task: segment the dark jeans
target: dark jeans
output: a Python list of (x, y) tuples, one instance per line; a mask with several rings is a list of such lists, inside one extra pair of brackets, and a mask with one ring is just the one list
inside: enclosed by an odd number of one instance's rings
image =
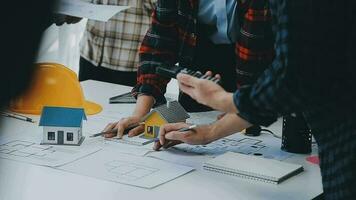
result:
[(79, 80), (80, 81), (91, 80), (95, 80), (112, 83), (129, 86), (134, 86), (136, 83), (136, 79), (137, 73), (135, 72), (126, 72), (113, 70), (98, 66), (93, 65), (92, 63), (81, 57), (80, 59)]
[[(234, 45), (230, 44), (224, 45), (218, 45), (214, 44), (208, 39), (202, 36), (200, 36), (197, 42), (196, 52), (195, 59), (195, 65), (190, 67), (191, 69), (200, 71), (204, 73), (207, 71), (211, 71), (215, 74), (220, 74), (222, 78), (221, 81), (221, 86), (226, 90), (230, 92), (234, 92), (237, 88), (236, 70), (235, 69), (236, 57), (234, 49)], [(185, 109), (189, 112), (195, 112), (208, 111), (213, 109), (198, 103), (187, 95), (181, 92), (180, 91), (179, 97), (179, 101)]]

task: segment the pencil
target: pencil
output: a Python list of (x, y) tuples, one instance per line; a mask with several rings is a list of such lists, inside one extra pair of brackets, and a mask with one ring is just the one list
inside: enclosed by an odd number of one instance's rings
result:
[(29, 122), (34, 123), (36, 122), (32, 119), (23, 115), (18, 114), (14, 113), (10, 113), (2, 111), (1, 110), (1, 115), (3, 116), (12, 118), (20, 120)]

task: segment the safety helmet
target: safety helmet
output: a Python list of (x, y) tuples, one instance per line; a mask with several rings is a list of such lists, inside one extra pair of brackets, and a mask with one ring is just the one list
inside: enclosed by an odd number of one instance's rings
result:
[(77, 108), (84, 108), (87, 115), (90, 115), (98, 113), (102, 110), (101, 106), (95, 103), (85, 100), (83, 91), (75, 73), (68, 68), (60, 64), (54, 63), (38, 63), (36, 65), (34, 75), (31, 84), (26, 92), (11, 102), (9, 109), (14, 112), (39, 115), (41, 112), (43, 107), (46, 106), (72, 107)]

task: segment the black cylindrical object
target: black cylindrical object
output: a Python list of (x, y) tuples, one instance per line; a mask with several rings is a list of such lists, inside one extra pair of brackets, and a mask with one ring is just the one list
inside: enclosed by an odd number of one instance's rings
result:
[(312, 136), (311, 131), (308, 127), (306, 122), (302, 114), (300, 112), (299, 114), (295, 114), (288, 116), (283, 117), (282, 141), (282, 144), (281, 149), (288, 152), (292, 153), (296, 153), (305, 154), (311, 153), (311, 148)]
[(261, 135), (261, 131), (262, 131), (261, 127), (257, 125), (254, 125), (248, 128), (246, 128), (245, 133), (245, 135), (249, 136), (253, 136), (254, 137), (259, 136)]

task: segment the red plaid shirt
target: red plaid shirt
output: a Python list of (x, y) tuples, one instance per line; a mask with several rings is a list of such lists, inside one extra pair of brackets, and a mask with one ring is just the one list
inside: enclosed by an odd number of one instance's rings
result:
[[(169, 79), (155, 74), (155, 68), (164, 63), (172, 66), (177, 62), (186, 66), (192, 66), (194, 61), (196, 46), (197, 36), (197, 16), (199, 4), (197, 0), (180, 0), (176, 1), (162, 0), (158, 0), (157, 6), (152, 16), (152, 23), (142, 43), (140, 50), (140, 61), (138, 69), (137, 84), (132, 91), (134, 96), (140, 93), (153, 96), (158, 104), (165, 102), (164, 96)], [(248, 84), (254, 81), (272, 61), (274, 56), (273, 39), (268, 2), (268, 0), (239, 0), (238, 9), (238, 15), (241, 29), (236, 47), (236, 57), (237, 61), (236, 70), (238, 77), (238, 84)]]

